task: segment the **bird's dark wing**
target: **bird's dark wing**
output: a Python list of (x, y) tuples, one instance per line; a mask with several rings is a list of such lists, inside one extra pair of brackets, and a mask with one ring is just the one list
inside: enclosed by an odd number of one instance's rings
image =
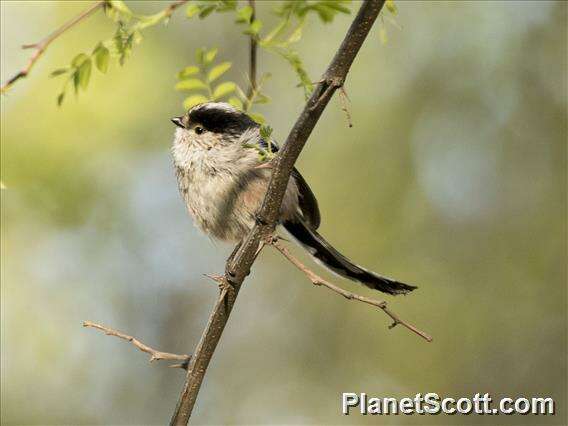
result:
[[(299, 192), (299, 207), (304, 220), (315, 230), (320, 226), (321, 218), (318, 203), (316, 197), (303, 177), (298, 170), (294, 167), (291, 176), (295, 181)], [(272, 140), (271, 145), (271, 152), (278, 152), (279, 148), (278, 144)], [(260, 144), (263, 149), (268, 150), (268, 144), (264, 139), (260, 139)]]
[(295, 179), (299, 193), (299, 205), (304, 219), (315, 231), (320, 226), (321, 218), (317, 200), (311, 189), (298, 170), (294, 167), (291, 176)]

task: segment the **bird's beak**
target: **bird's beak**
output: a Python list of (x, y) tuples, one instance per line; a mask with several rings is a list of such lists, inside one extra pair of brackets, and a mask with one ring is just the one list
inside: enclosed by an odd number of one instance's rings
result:
[(177, 126), (181, 128), (185, 128), (185, 127), (182, 120), (184, 118), (181, 116), (179, 117), (175, 117), (170, 120)]

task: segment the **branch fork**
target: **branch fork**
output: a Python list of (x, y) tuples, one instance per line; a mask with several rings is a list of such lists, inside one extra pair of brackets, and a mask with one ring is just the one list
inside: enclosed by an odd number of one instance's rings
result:
[(325, 77), (320, 81), (318, 89), (321, 94), (309, 109), (312, 112), (319, 108), (324, 102), (327, 103), (332, 94), (338, 89), (342, 88), (344, 84), (345, 78), (337, 76), (331, 77)]

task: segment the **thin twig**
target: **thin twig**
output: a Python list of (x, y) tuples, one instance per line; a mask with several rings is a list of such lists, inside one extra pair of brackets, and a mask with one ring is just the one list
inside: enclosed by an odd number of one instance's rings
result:
[(39, 42), (22, 46), (23, 49), (35, 49), (35, 51), (24, 68), (2, 85), (0, 92), (3, 94), (18, 80), (26, 77), (30, 73), (32, 68), (52, 42), (68, 30), (100, 8), (105, 4), (105, 1), (97, 1), (90, 6), (78, 15), (54, 31)]
[[(249, 78), (250, 82), (248, 91), (247, 98), (251, 99), (257, 87), (256, 78), (257, 80), (257, 36), (251, 33), (250, 38), (250, 44), (249, 67)], [(252, 8), (251, 21), (252, 22), (256, 19), (256, 9), (255, 0), (248, 0), (248, 5)]]
[(274, 247), (295, 266), (306, 275), (311, 282), (317, 286), (323, 286), (339, 294), (349, 300), (354, 300), (374, 306), (384, 311), (394, 322), (388, 328), (392, 328), (398, 324), (403, 326), (424, 339), (429, 342), (433, 340), (431, 336), (412, 325), (401, 319), (395, 314), (387, 308), (387, 302), (359, 295), (355, 293), (346, 290), (324, 279), (311, 270), (290, 253), (288, 249), (280, 244), (276, 240), (272, 240), (270, 244)]
[(349, 109), (349, 101), (350, 101), (345, 89), (342, 85), (339, 89), (339, 98), (341, 106), (342, 111), (345, 113), (349, 129), (350, 128), (354, 127), (353, 126)]
[(168, 6), (164, 11), (164, 13), (166, 17), (170, 17), (177, 8), (183, 5), (189, 1), (190, 0), (177, 0)]
[[(385, 0), (364, 0), (343, 41), (323, 76), (322, 81), (315, 89), (293, 127), (286, 141), (275, 157), (269, 185), (255, 225), (227, 262), (224, 280), (232, 286), (233, 291), (228, 291), (224, 300), (217, 300), (206, 327), (189, 365), (185, 382), (174, 413), (170, 421), (170, 425), (186, 425), (190, 417), (208, 366), (222, 334), (241, 287), (258, 253), (258, 248), (262, 241), (272, 235), (277, 222), (283, 198), (295, 163), (306, 142), (337, 87), (333, 82), (343, 82), (364, 41), (377, 18), (384, 4)], [(329, 85), (332, 89), (326, 90)]]
[(172, 365), (169, 367), (177, 367), (186, 369), (192, 356), (186, 355), (182, 355), (159, 351), (152, 348), (146, 345), (134, 337), (108, 327), (88, 321), (84, 321), (83, 326), (97, 329), (103, 331), (106, 335), (118, 337), (129, 342), (141, 351), (150, 355), (150, 362), (161, 360), (183, 361), (181, 363)]
[[(0, 93), (4, 94), (18, 80), (26, 77), (30, 73), (32, 68), (40, 58), (51, 43), (68, 30), (89, 16), (94, 12), (105, 5), (106, 1), (102, 0), (94, 3), (88, 8), (78, 15), (54, 31), (43, 39), (36, 43), (23, 45), (21, 49), (34, 49), (35, 51), (29, 60), (26, 66), (2, 85)], [(190, 0), (176, 0), (165, 8), (163, 11), (165, 17), (169, 18), (177, 8), (188, 2)]]

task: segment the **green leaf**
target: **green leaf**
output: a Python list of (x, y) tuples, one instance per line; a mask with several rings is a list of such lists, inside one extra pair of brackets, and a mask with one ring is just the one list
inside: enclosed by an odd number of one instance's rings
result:
[[(333, 9), (339, 12), (346, 14), (350, 14), (351, 12), (349, 8), (345, 6), (343, 6), (340, 1), (329, 0), (331, 1), (326, 1), (325, 4), (328, 8)], [(387, 0), (387, 4), (388, 2), (388, 0)]]
[(95, 48), (94, 52), (95, 60), (95, 64), (97, 68), (100, 72), (105, 73), (108, 69), (109, 62), (110, 58), (110, 53), (108, 49), (104, 45), (100, 44)]
[(134, 44), (139, 44), (143, 39), (142, 33), (138, 30), (135, 30), (132, 32), (131, 39), (132, 37), (131, 46)]
[(198, 14), (200, 12), (201, 8), (200, 6), (194, 3), (189, 4), (189, 5), (186, 10), (186, 16), (189, 18), (191, 18)]
[(74, 57), (71, 63), (73, 67), (78, 68), (82, 65), (82, 63), (89, 59), (89, 56), (83, 53), (80, 53)]
[(114, 10), (115, 10), (123, 14), (128, 16), (132, 16), (132, 12), (131, 11), (122, 0), (109, 0), (108, 2)]
[(228, 103), (240, 110), (243, 110), (243, 104), (241, 100), (235, 96), (229, 98)]
[(79, 70), (75, 70), (72, 76), (73, 81), (73, 85), (75, 93), (76, 94), (77, 94), (80, 86)]
[(394, 2), (394, 0), (386, 0), (385, 5), (391, 14), (396, 15), (397, 13), (397, 8)]
[(270, 102), (270, 98), (267, 96), (261, 93), (259, 93), (256, 97), (253, 102), (255, 104), (265, 104)]
[(213, 12), (216, 8), (216, 5), (208, 5), (210, 6), (205, 6), (201, 8), (201, 10), (198, 15), (200, 19), (203, 19)]
[(200, 80), (195, 78), (191, 78), (191, 79), (182, 80), (175, 85), (175, 89), (178, 90), (186, 90), (203, 89), (207, 89), (208, 87), (204, 82)]
[(325, 23), (327, 23), (332, 22), (334, 17), (335, 13), (327, 7), (323, 5), (317, 5), (313, 7), (316, 11), (321, 20)]
[(207, 52), (204, 57), (204, 62), (206, 65), (212, 63), (214, 60), (217, 54), (218, 50), (217, 48), (213, 48), (208, 51)]
[(296, 51), (288, 48), (283, 48), (277, 49), (269, 48), (269, 50), (278, 54), (284, 58), (292, 67), (296, 73), (300, 80), (300, 84), (304, 89), (304, 93), (307, 98), (313, 89), (312, 81), (309, 77), (304, 67), (301, 59)]
[(208, 81), (211, 82), (215, 81), (217, 79), (227, 71), (231, 68), (232, 64), (229, 62), (224, 62), (217, 65), (212, 69), (211, 70), (208, 75)]
[(183, 105), (185, 109), (189, 109), (198, 104), (203, 103), (208, 101), (208, 97), (207, 99), (204, 95), (193, 95), (185, 99)]
[(203, 64), (204, 58), (204, 52), (205, 52), (204, 48), (198, 48), (197, 50), (196, 48), (195, 54), (196, 62), (201, 65)]
[(388, 41), (387, 32), (384, 24), (382, 24), (379, 29), (379, 34), (380, 40), (382, 45), (386, 45)]
[(236, 84), (233, 82), (224, 82), (217, 86), (214, 90), (213, 94), (213, 98), (216, 100), (228, 94), (233, 93), (236, 89)]
[(64, 100), (65, 94), (64, 92), (63, 92), (59, 94), (57, 98), (57, 105), (60, 106), (61, 106)]
[[(235, 89), (238, 95), (241, 99), (248, 99), (248, 97), (246, 93), (237, 85)], [(245, 111), (247, 110), (245, 107)]]
[(258, 113), (249, 113), (248, 115), (256, 122), (259, 124), (263, 125), (266, 121), (264, 116), (262, 114)]
[(292, 33), (287, 40), (288, 43), (295, 43), (299, 41), (301, 39), (303, 30), (304, 20), (302, 20), (302, 21)]
[[(271, 137), (273, 130), (273, 129), (271, 126), (267, 125), (262, 125), (260, 129), (260, 136), (268, 142)], [(268, 144), (270, 149), (270, 145), (272, 144)]]
[(247, 5), (247, 6), (237, 10), (237, 17), (236, 22), (239, 23), (250, 23), (252, 17), (253, 11), (252, 7)]
[(86, 89), (88, 85), (90, 79), (91, 73), (92, 64), (90, 58), (82, 63), (78, 70), (79, 82), (81, 88)]
[(167, 19), (168, 15), (165, 10), (157, 13), (150, 15), (140, 17), (140, 19), (136, 26), (139, 30), (154, 26), (163, 20)]
[(69, 70), (69, 68), (59, 68), (61, 69), (54, 70), (50, 75), (50, 77), (54, 77), (67, 73)]
[(249, 25), (248, 29), (244, 31), (245, 34), (254, 35), (258, 35), (258, 34), (262, 28), (263, 24), (262, 23), (259, 19), (254, 19), (254, 21)]
[(221, 0), (219, 5), (217, 7), (217, 12), (224, 12), (232, 10), (236, 10), (237, 4), (237, 0)]
[(180, 71), (177, 75), (178, 79), (182, 79), (196, 74), (199, 72), (199, 67), (195, 66), (189, 66)]
[(289, 24), (289, 20), (287, 19), (283, 19), (268, 35), (261, 40), (260, 39), (260, 44), (263, 45), (267, 45), (271, 43), (273, 39), (274, 39), (280, 35), (286, 29)]

